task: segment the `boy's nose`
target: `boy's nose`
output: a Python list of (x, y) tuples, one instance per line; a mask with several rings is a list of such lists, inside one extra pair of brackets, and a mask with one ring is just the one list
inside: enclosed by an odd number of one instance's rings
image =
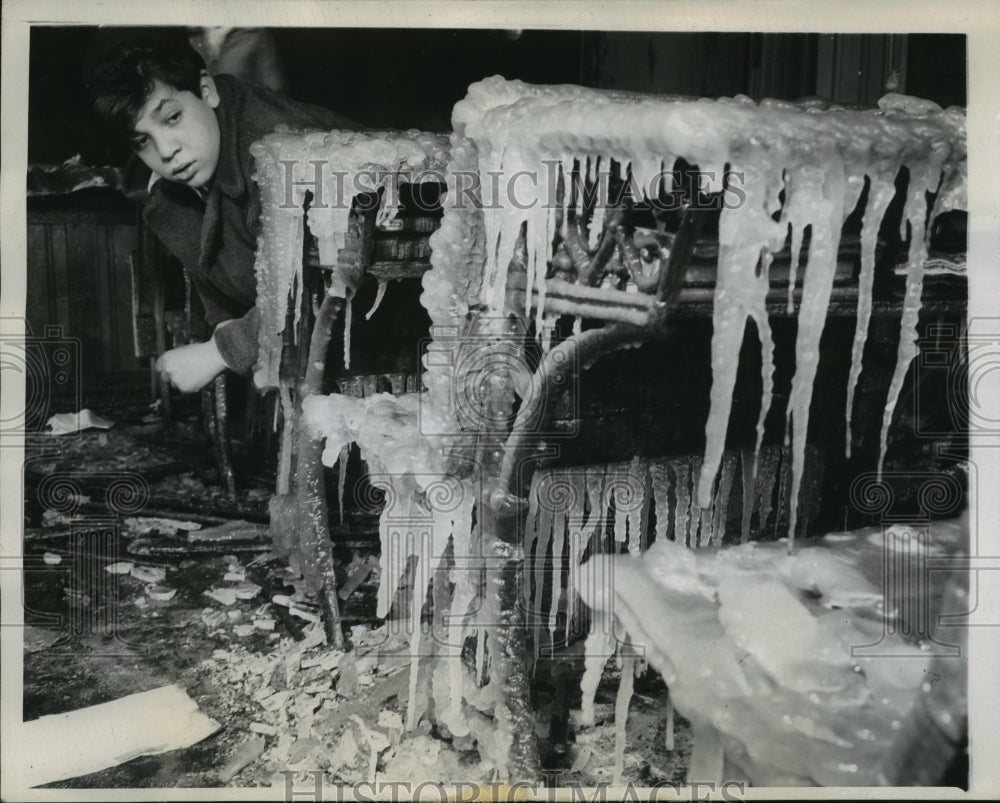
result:
[(164, 163), (169, 163), (171, 159), (175, 156), (180, 149), (179, 145), (172, 137), (161, 137), (154, 140), (158, 154)]

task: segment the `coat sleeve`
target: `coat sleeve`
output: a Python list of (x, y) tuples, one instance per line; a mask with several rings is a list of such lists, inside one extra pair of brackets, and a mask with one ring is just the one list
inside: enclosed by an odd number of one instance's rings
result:
[(206, 323), (215, 328), (213, 339), (223, 359), (229, 368), (238, 373), (249, 376), (252, 372), (258, 358), (258, 340), (259, 314), (255, 306), (240, 317), (236, 317), (230, 307), (231, 302), (196, 276), (192, 276), (192, 280), (204, 307)]
[(258, 356), (258, 340), (259, 316), (257, 308), (253, 307), (243, 317), (224, 322), (217, 327), (213, 336), (215, 343), (228, 367), (240, 374), (249, 375), (253, 372)]

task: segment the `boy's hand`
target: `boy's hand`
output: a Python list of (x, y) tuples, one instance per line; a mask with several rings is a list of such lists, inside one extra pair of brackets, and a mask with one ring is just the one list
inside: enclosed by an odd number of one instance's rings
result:
[(206, 342), (190, 344), (167, 351), (157, 360), (156, 369), (164, 380), (170, 382), (182, 392), (194, 392), (199, 390), (210, 382), (227, 367), (212, 338)]

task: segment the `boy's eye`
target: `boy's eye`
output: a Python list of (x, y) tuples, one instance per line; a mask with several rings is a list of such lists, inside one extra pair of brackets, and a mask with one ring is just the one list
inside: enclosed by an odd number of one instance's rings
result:
[(180, 119), (181, 115), (181, 111), (177, 111), (170, 114), (167, 118), (167, 122), (171, 124), (176, 123)]
[(146, 145), (148, 141), (148, 137), (138, 137), (140, 138), (133, 139), (131, 144), (133, 149), (138, 151), (143, 149)]

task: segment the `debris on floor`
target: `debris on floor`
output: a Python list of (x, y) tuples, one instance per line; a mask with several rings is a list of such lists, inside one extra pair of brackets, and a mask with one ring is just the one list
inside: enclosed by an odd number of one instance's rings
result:
[[(189, 444), (156, 440), (147, 424), (120, 423), (107, 432), (87, 431), (66, 439), (28, 440), (26, 500), (24, 718), (36, 720), (168, 685), (183, 689), (205, 715), (221, 725), (218, 732), (194, 745), (47, 784), (56, 788), (167, 787), (284, 787), (288, 772), (324, 771), (331, 785), (377, 780), (490, 780), (490, 765), (480, 760), (474, 737), (455, 738), (424, 721), (405, 734), (410, 660), (406, 622), (375, 619), (379, 575), (377, 530), (350, 529), (349, 541), (334, 534), (342, 617), (349, 630), (347, 653), (327, 646), (318, 600), (306, 591), (301, 574), (271, 554), (267, 526), (267, 487), (242, 487), (235, 501), (226, 497), (207, 463), (192, 459)], [(614, 702), (618, 682), (614, 665), (606, 669), (598, 691), (595, 725), (580, 726), (578, 682), (557, 677), (582, 672), (580, 656), (538, 662), (532, 689), (539, 705), (538, 732), (550, 765), (563, 782), (587, 784), (608, 780), (615, 743)], [(624, 777), (634, 783), (681, 782), (691, 744), (684, 724), (678, 717), (676, 750), (666, 750), (664, 688), (651, 680), (644, 694), (640, 677), (630, 713)], [(112, 480), (130, 476), (137, 495), (131, 504), (110, 505)], [(65, 494), (52, 489), (55, 481), (68, 481)]]

